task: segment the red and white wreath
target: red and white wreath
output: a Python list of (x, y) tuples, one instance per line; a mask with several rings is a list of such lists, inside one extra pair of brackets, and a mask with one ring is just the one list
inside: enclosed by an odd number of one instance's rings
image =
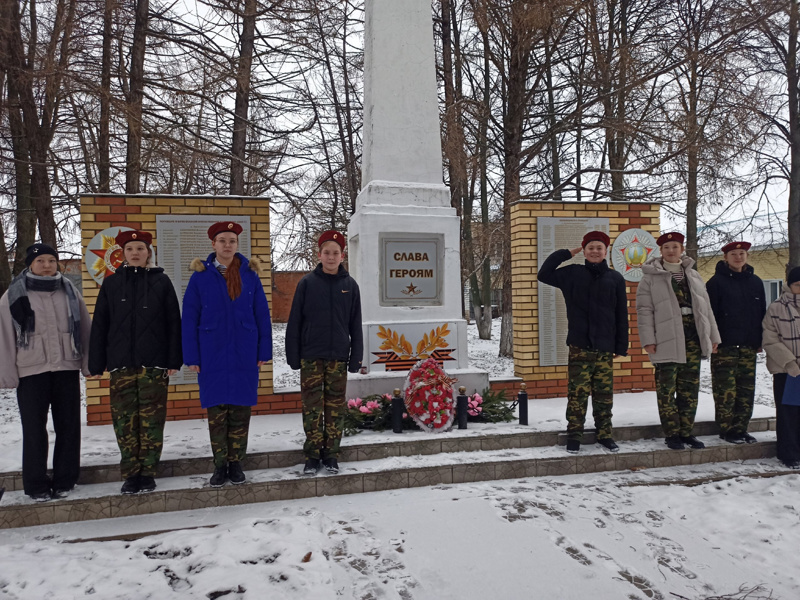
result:
[(453, 384), (456, 380), (449, 377), (435, 359), (430, 358), (418, 361), (410, 371), (405, 384), (405, 399), (406, 411), (423, 431), (430, 432), (438, 432), (447, 431), (451, 428), (455, 414), (455, 404)]

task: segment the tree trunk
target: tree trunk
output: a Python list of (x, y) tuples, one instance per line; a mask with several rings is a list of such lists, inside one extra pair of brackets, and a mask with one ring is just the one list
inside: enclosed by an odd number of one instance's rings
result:
[(236, 80), (236, 89), (232, 145), (230, 191), (231, 195), (245, 195), (245, 180), (244, 173), (248, 119), (250, 92), (250, 87), (257, 7), (257, 0), (245, 0), (245, 7), (242, 19), (242, 30), (240, 38), (240, 54)]
[(800, 108), (799, 104), (800, 100), (800, 75), (797, 57), (798, 36), (800, 25), (800, 12), (798, 8), (798, 0), (791, 0), (789, 19), (789, 34), (786, 57), (789, 119), (789, 140), (791, 157), (788, 208), (789, 261), (787, 271), (796, 266), (800, 266)]
[(110, 193), (110, 124), (111, 88), (112, 40), (112, 26), (113, 16), (116, 6), (116, 0), (105, 0), (103, 22), (101, 72), (100, 103), (100, 119), (98, 137), (98, 188), (101, 193)]
[(140, 190), (143, 98), (144, 84), (144, 67), (149, 11), (149, 0), (137, 0), (135, 12), (135, 21), (131, 54), (131, 66), (129, 80), (129, 92), (127, 112), (126, 194), (138, 194)]

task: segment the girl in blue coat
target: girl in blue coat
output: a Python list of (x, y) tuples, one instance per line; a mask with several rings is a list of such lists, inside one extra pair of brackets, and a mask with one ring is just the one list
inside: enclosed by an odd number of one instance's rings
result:
[(271, 326), (269, 308), (259, 275), (261, 266), (256, 258), (249, 260), (238, 253), (238, 236), (243, 228), (235, 222), (218, 222), (207, 230), (214, 250), (205, 261), (196, 258), (192, 263), (193, 272), (183, 300), (182, 333), (184, 363), (193, 371), (198, 373), (201, 406), (208, 410), (208, 422), (215, 469), (210, 481), (211, 487), (221, 487), (227, 479), (237, 485), (245, 482), (241, 463), (246, 453), (251, 409), (257, 402), (259, 368), (272, 358)]

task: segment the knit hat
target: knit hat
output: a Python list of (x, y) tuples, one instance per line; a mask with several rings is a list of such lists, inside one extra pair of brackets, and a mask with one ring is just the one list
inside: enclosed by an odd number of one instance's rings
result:
[(38, 256), (45, 255), (52, 255), (58, 262), (58, 252), (51, 247), (42, 243), (38, 243), (30, 246), (26, 249), (26, 253), (25, 263), (28, 268)]
[(237, 223), (228, 221), (218, 222), (212, 225), (208, 230), (208, 236), (213, 241), (218, 234), (225, 232), (232, 232), (238, 236), (243, 230), (242, 226)]
[(610, 239), (608, 235), (601, 231), (592, 231), (585, 234), (582, 241), (582, 249), (589, 243), (593, 241), (598, 241), (602, 243), (607, 247), (610, 245)]
[(800, 281), (800, 267), (795, 267), (791, 269), (787, 277), (787, 285), (791, 285), (793, 283)]
[(345, 240), (344, 235), (337, 231), (333, 230), (329, 230), (322, 233), (319, 238), (318, 243), (318, 247), (321, 248), (323, 244), (329, 241), (335, 241), (344, 251), (345, 245)]
[(684, 235), (678, 232), (670, 232), (662, 235), (657, 239), (657, 244), (659, 247), (668, 242), (678, 242), (683, 246), (685, 239)]
[(152, 245), (152, 234), (144, 231), (128, 230), (128, 231), (120, 231), (115, 240), (117, 245), (124, 249), (125, 244), (129, 242), (138, 241), (145, 243), (148, 247)]

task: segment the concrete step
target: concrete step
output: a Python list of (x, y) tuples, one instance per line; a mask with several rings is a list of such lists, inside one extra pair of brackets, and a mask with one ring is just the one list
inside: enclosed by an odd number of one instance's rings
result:
[(248, 483), (238, 486), (228, 484), (221, 488), (208, 487), (208, 474), (166, 477), (158, 480), (158, 488), (153, 492), (129, 496), (119, 494), (120, 482), (79, 485), (67, 499), (42, 503), (34, 503), (20, 491), (7, 492), (0, 510), (0, 529), (190, 510), (311, 497), (360, 493), (434, 485), (652, 468), (771, 458), (775, 455), (774, 433), (764, 433), (762, 442), (746, 445), (726, 444), (715, 435), (702, 437), (707, 449), (674, 451), (666, 449), (662, 439), (638, 440), (624, 445), (624, 452), (610, 453), (595, 445), (585, 445), (578, 455), (568, 455), (558, 445), (503, 449), (441, 452), (434, 455), (395, 455), (384, 458), (341, 463), (342, 471), (337, 475), (318, 474), (315, 478), (302, 475), (300, 465), (248, 471)]
[[(566, 444), (566, 433), (557, 431), (537, 431), (520, 429), (507, 433), (481, 433), (475, 428), (464, 430), (455, 429), (445, 434), (431, 434), (421, 439), (418, 435), (396, 434), (386, 434), (373, 441), (366, 441), (370, 436), (362, 435), (344, 439), (339, 459), (340, 463), (349, 463), (401, 456), (426, 455), (445, 453), (545, 447)], [(256, 452), (248, 455), (243, 463), (245, 471), (286, 468), (304, 463), (303, 452), (299, 449), (268, 452)], [(160, 463), (157, 479), (196, 475), (210, 475), (213, 471), (213, 463), (210, 457), (165, 460)], [(82, 466), (79, 485), (120, 482), (121, 478), (118, 464)], [(614, 428), (614, 438), (619, 442), (625, 442), (662, 437), (661, 425), (645, 425)], [(0, 473), (0, 487), (5, 487), (8, 492), (23, 490), (21, 471)], [(749, 431), (754, 432), (775, 431), (775, 418), (760, 418), (751, 420)], [(702, 436), (714, 435), (717, 431), (715, 422), (697, 422), (694, 429), (695, 435)], [(595, 444), (594, 430), (587, 430), (583, 439), (584, 445)]]

